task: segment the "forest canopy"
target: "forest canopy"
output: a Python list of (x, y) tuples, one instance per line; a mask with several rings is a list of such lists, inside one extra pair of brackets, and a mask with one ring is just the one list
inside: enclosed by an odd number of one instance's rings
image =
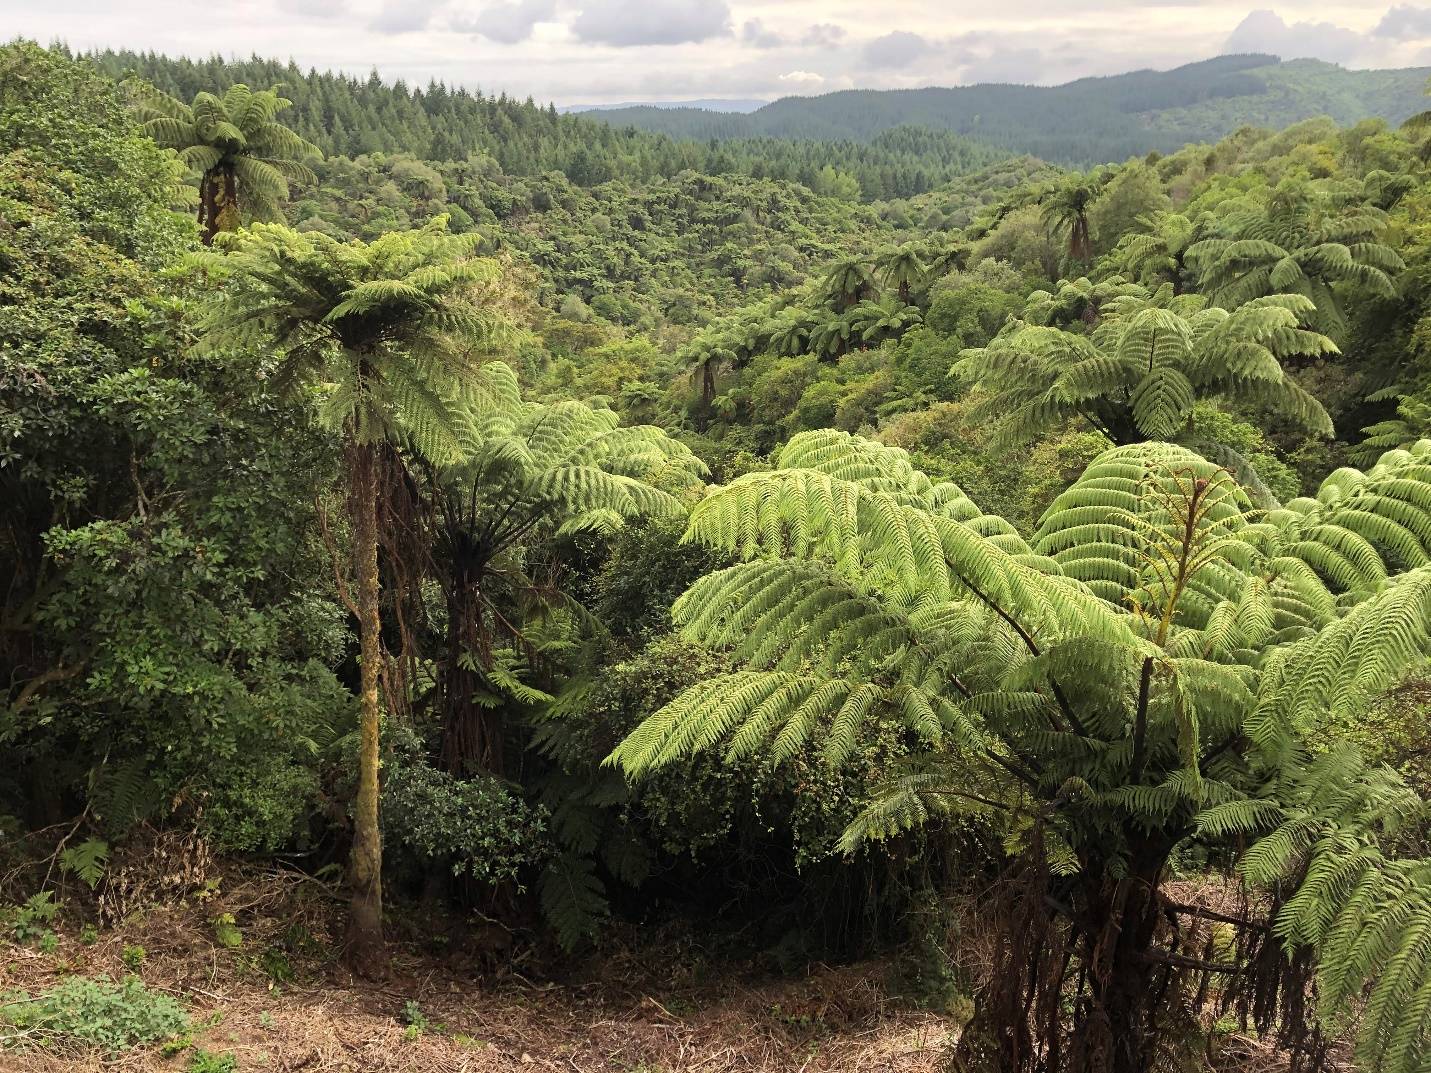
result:
[[(6, 943), (67, 966), (56, 990), (0, 995), (0, 1057), (7, 1047), (124, 1046), (182, 1039), (185, 1014), (144, 991), (143, 946), (105, 939), (134, 975), (121, 985), (82, 974), (59, 935), (120, 936), (166, 899), (200, 907), (216, 952), (281, 991), (304, 958), (378, 977), (441, 940), (442, 959), (484, 942), (513, 978), (576, 979), (630, 934), (788, 970), (850, 958), (885, 957), (947, 1024), (949, 1068), (1054, 1073), (1242, 1066), (1250, 1047), (1278, 1068), (1414, 1072), (1431, 1057), (1431, 923), (1425, 687), (1431, 644), (1431, 191), (1426, 116), (1333, 115), (1191, 143), (1170, 117), (1262, 94), (1269, 79), (1352, 77), (1254, 57), (1078, 88), (1122, 162), (1093, 165), (1004, 124), (1005, 138), (972, 138), (913, 109), (894, 125), (852, 108), (845, 125), (682, 137), (614, 125), (476, 91), (364, 81), (256, 59), (235, 64), (113, 52), (82, 56), (17, 41), (0, 49), (0, 433), (0, 921)], [(261, 954), (243, 946), (253, 904), (231, 896), (219, 869), (264, 884), (318, 890), (323, 905)], [(94, 1008), (145, 1002), (148, 1029), (60, 1028), (72, 988)], [(1128, 94), (1155, 94), (1162, 151), (1127, 150)], [(410, 1002), (404, 1038), (439, 1030)], [(951, 924), (975, 907), (979, 937)]]

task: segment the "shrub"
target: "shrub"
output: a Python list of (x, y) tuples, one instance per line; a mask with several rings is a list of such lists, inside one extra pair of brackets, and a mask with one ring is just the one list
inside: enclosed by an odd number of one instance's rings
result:
[(549, 853), (545, 809), (528, 803), (501, 780), (490, 777), (459, 779), (430, 765), (423, 757), (418, 737), (410, 731), (395, 734), (397, 749), (384, 774), (383, 813), (390, 843), (402, 848), (427, 863), (442, 863), (455, 875), (467, 875), (481, 883), (493, 884), (516, 879), (523, 868), (543, 860)]
[(174, 998), (149, 991), (137, 977), (130, 976), (118, 985), (106, 977), (91, 978), (75, 976), (67, 979), (52, 991), (32, 998), (9, 996), (0, 1005), (0, 1020), (13, 1027), (21, 1038), (40, 1043), (80, 1043), (93, 1045), (114, 1053), (131, 1046), (162, 1041), (186, 1031), (190, 1019)]

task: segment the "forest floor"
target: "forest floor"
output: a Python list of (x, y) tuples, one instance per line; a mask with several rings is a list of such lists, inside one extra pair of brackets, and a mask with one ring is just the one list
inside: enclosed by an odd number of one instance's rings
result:
[[(181, 903), (126, 912), (121, 922), (94, 935), (64, 925), (44, 945), (0, 943), (0, 992), (42, 994), (69, 975), (122, 977), (135, 971), (150, 990), (169, 993), (182, 1000), (192, 1017), (191, 1046), (167, 1055), (158, 1047), (128, 1049), (115, 1055), (0, 1043), (0, 1072), (194, 1070), (200, 1051), (235, 1060), (216, 1069), (366, 1073), (529, 1071), (652, 1073), (761, 1071), (915, 1073), (944, 1069), (959, 1020), (896, 1002), (886, 993), (891, 965), (884, 961), (833, 967), (818, 964), (791, 976), (708, 956), (690, 935), (650, 935), (624, 944), (619, 931), (557, 979), (507, 950), (499, 956), (431, 941), (394, 942), (391, 970), (377, 982), (356, 979), (333, 963), (332, 938), (341, 921), (340, 907), (288, 875), (272, 875), (223, 889), (211, 883)], [(224, 936), (220, 914), (232, 914), (240, 931)]]

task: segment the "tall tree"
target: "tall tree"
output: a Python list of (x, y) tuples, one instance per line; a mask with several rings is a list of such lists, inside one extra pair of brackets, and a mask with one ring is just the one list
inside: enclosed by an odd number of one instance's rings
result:
[(824, 296), (832, 305), (836, 313), (843, 313), (860, 301), (872, 296), (875, 290), (873, 273), (863, 257), (851, 255), (838, 259), (829, 267), (821, 287)]
[(360, 748), (350, 879), (352, 890), (348, 952), (355, 966), (381, 965), (383, 950), (379, 770), (381, 641), (379, 614), (379, 520), (382, 497), (400, 463), (392, 445), (405, 443), (427, 458), (446, 462), (458, 456), (455, 401), (478, 390), (478, 355), (511, 335), (508, 320), (492, 293), (499, 274), (497, 263), (472, 256), (480, 236), (450, 236), (443, 218), (419, 231), (390, 233), (371, 243), (341, 243), (321, 234), (300, 234), (278, 225), (259, 225), (224, 242), (225, 254), (209, 261), (220, 284), (200, 324), (208, 350), (240, 347), (270, 350), (274, 358), (268, 378), (276, 391), (300, 390), (320, 396), (316, 418), (343, 438), (347, 495), (352, 523), (352, 569), (357, 588), (348, 605), (358, 622), (361, 652)]
[(846, 316), (852, 333), (866, 344), (878, 342), (888, 338), (897, 338), (906, 331), (918, 325), (922, 318), (919, 310), (916, 306), (904, 304), (892, 298), (879, 302), (867, 300), (853, 307)]
[(289, 198), (289, 181), (316, 183), (313, 173), (303, 160), (322, 156), (318, 148), (275, 120), (276, 115), (292, 103), (279, 95), (277, 88), (258, 91), (237, 83), (220, 96), (200, 91), (188, 105), (145, 84), (135, 89), (136, 108), (146, 133), (160, 145), (177, 150), (180, 159), (200, 176), (198, 220), (205, 244), (211, 244), (218, 232), (238, 229), (244, 214), (256, 221), (282, 220), (281, 204)]
[(1061, 238), (1065, 241), (1068, 260), (1073, 263), (1087, 265), (1092, 259), (1092, 239), (1089, 218), (1089, 211), (1098, 194), (1099, 188), (1095, 181), (1076, 176), (1059, 184), (1044, 194), (1040, 201), (1041, 219), (1051, 238)]
[(878, 266), (883, 275), (884, 287), (897, 290), (901, 306), (911, 305), (911, 290), (923, 286), (929, 272), (921, 258), (918, 250), (911, 245), (907, 244), (888, 251), (878, 259)]
[[(730, 652), (746, 669), (700, 684), (642, 723), (610, 757), (635, 778), (708, 748), (780, 764), (813, 745), (836, 767), (859, 750), (867, 728), (894, 719), (926, 743), (844, 835), (847, 849), (928, 823), (979, 815), (1003, 834), (1012, 858), (990, 916), (997, 960), (959, 1044), (965, 1068), (1062, 1073), (1143, 1073), (1159, 1065), (1206, 1001), (1209, 976), (1222, 979), (1227, 999), (1297, 1055), (1318, 1054), (1317, 1029), (1360, 1010), (1358, 1056), (1370, 1069), (1412, 1073), (1431, 1049), (1424, 997), (1431, 988), (1431, 865), (1402, 834), (1426, 807), (1390, 770), (1369, 768), (1346, 746), (1320, 753), (1309, 746), (1323, 720), (1353, 718), (1431, 653), (1431, 443), (1388, 455), (1368, 473), (1339, 469), (1313, 498), (1261, 516), (1225, 471), (1173, 444), (1137, 444), (1106, 451), (1050, 509), (1030, 545), (1003, 519), (983, 514), (955, 485), (931, 483), (899, 450), (825, 430), (790, 440), (773, 471), (748, 474), (711, 493), (694, 511), (687, 536), (744, 560), (697, 581), (673, 609), (688, 639)], [(1205, 910), (1180, 902), (1167, 888), (1176, 854), (1199, 852), (1236, 869), (1249, 894), (1247, 915), (1212, 913), (1237, 939), (1218, 956)], [(1304, 999), (1315, 975), (1320, 1000), (1314, 1011)]]
[(1204, 229), (1212, 218), (1200, 217), (1196, 222), (1185, 215), (1166, 211), (1138, 218), (1138, 230), (1125, 234), (1109, 258), (1128, 277), (1150, 287), (1156, 287), (1165, 282), (1172, 284), (1175, 294), (1182, 294), (1196, 286), (1197, 275), (1188, 259), (1188, 250), (1204, 237)]

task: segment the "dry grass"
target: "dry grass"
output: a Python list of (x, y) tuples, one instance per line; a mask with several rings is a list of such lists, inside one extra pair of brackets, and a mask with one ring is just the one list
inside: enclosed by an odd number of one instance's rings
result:
[[(472, 954), (437, 956), (398, 946), (389, 975), (379, 984), (359, 981), (321, 958), (295, 959), (296, 977), (281, 987), (273, 986), (260, 965), (261, 953), (298, 925), (319, 950), (331, 949), (340, 907), (293, 877), (271, 876), (229, 887), (209, 898), (135, 914), (87, 947), (69, 930), (49, 955), (24, 946), (0, 946), (0, 990), (43, 992), (70, 973), (125, 975), (124, 948), (147, 949), (138, 973), (149, 987), (182, 997), (193, 1017), (195, 1046), (236, 1056), (239, 1070), (493, 1073), (504, 1070), (645, 1073), (762, 1071), (928, 1073), (941, 1069), (956, 1025), (948, 1018), (893, 1005), (881, 987), (888, 966), (813, 967), (801, 977), (772, 977), (746, 965), (711, 967), (687, 940), (650, 941), (639, 947), (610, 943), (608, 952), (583, 962), (579, 978), (546, 979), (534, 963), (519, 962), (483, 972)], [(184, 1070), (193, 1052), (165, 1058), (152, 1048), (115, 1055), (0, 1049), (0, 1072), (21, 1073), (92, 1070)], [(220, 912), (234, 913), (244, 932), (243, 947), (228, 951), (216, 943), (210, 921)], [(400, 1014), (411, 1000), (432, 1026), (420, 1033), (406, 1031)]]

